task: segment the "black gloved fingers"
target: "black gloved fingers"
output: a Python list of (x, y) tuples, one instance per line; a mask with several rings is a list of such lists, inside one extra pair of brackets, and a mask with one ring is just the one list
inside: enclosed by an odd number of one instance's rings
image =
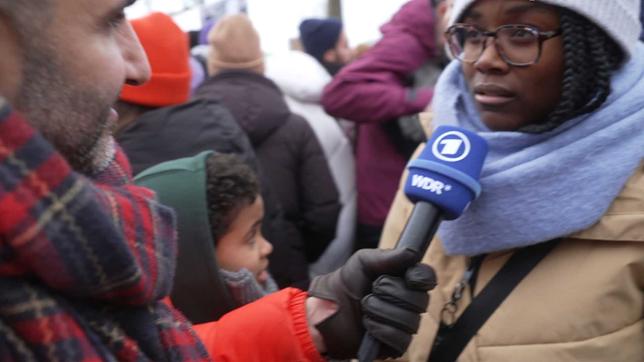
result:
[(379, 359), (390, 358), (396, 358), (402, 356), (409, 346), (412, 339), (412, 334), (404, 332), (396, 328), (373, 319), (369, 317), (364, 317), (363, 322), (369, 334), (382, 344), (378, 356)]
[(339, 303), (339, 299), (341, 296), (350, 297), (350, 295), (340, 295), (339, 291), (343, 291), (344, 286), (340, 279), (341, 277), (338, 271), (331, 273), (315, 277), (311, 282), (308, 291), (308, 295), (322, 299), (333, 301)]
[(435, 272), (433, 268), (428, 265), (419, 263), (410, 268), (406, 272), (405, 277), (406, 283), (408, 287), (413, 289), (427, 291), (434, 289), (437, 284), (437, 280)]
[[(372, 320), (381, 320), (382, 329), (389, 330), (391, 325), (398, 326), (398, 334), (413, 333), (418, 327), (419, 315), (395, 304), (403, 305), (401, 301), (395, 302), (391, 298), (389, 303), (373, 297), (374, 303), (367, 302), (367, 309), (363, 309), (362, 298), (371, 292), (374, 280), (384, 274), (399, 276), (399, 282), (390, 288), (385, 288), (382, 298), (390, 298), (389, 294), (400, 294), (404, 299), (414, 300), (411, 309), (417, 312), (422, 302), (414, 293), (427, 294), (406, 286), (403, 277), (408, 269), (417, 263), (418, 257), (415, 252), (405, 249), (388, 250), (364, 249), (351, 256), (344, 266), (334, 272), (314, 278), (308, 292), (310, 296), (337, 302), (337, 312), (329, 317), (315, 324), (327, 346), (327, 352), (330, 357), (340, 359), (355, 357), (365, 330), (363, 322), (365, 313), (371, 313)], [(393, 321), (386, 315), (393, 315), (397, 321)]]
[[(353, 276), (361, 272), (373, 281), (381, 275), (387, 274), (388, 275), (401, 276), (405, 273), (407, 269), (417, 263), (417, 256), (413, 251), (405, 249), (395, 249), (391, 250), (375, 249), (362, 249), (355, 253), (349, 260), (343, 269), (344, 275), (349, 279)], [(351, 263), (354, 260), (358, 262)], [(355, 271), (356, 274), (350, 274)]]
[(388, 303), (419, 314), (425, 312), (429, 301), (429, 295), (425, 289), (418, 290), (407, 288), (407, 282), (401, 278), (388, 276), (382, 276), (373, 283), (372, 293), (380, 299)]
[(367, 317), (377, 322), (391, 326), (403, 332), (410, 334), (414, 334), (418, 330), (420, 322), (420, 312), (411, 311), (399, 305), (393, 304), (389, 301), (384, 300), (375, 295), (372, 294), (367, 296), (362, 300), (363, 314), (363, 318)]

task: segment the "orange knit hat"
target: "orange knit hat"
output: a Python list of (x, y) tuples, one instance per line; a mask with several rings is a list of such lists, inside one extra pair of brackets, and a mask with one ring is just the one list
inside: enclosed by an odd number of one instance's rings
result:
[(119, 98), (123, 101), (145, 106), (160, 107), (174, 105), (186, 102), (190, 95), (191, 72), (189, 62), (189, 42), (187, 34), (183, 32), (169, 16), (161, 13), (152, 13), (142, 18), (130, 21), (147, 55), (151, 68), (151, 79), (143, 85), (139, 86), (124, 85)]

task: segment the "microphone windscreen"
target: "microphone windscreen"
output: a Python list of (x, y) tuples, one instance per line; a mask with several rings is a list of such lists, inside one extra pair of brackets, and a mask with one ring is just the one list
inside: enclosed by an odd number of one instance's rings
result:
[(422, 201), (432, 203), (441, 210), (444, 219), (449, 220), (459, 217), (467, 207), (481, 193), (481, 187), (479, 181), (482, 168), (488, 149), (487, 142), (481, 137), (475, 133), (455, 126), (440, 126), (433, 133), (426, 146), (417, 159), (411, 160), (407, 166), (409, 174), (405, 184), (405, 194), (413, 202)]

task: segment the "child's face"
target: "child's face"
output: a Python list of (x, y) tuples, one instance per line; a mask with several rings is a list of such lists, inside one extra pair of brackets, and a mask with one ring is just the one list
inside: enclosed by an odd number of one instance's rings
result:
[(236, 272), (244, 268), (253, 273), (260, 284), (264, 284), (268, 278), (268, 273), (267, 268), (269, 263), (267, 258), (273, 249), (272, 245), (264, 238), (261, 232), (261, 225), (264, 214), (264, 208), (262, 196), (258, 196), (253, 204), (241, 208), (236, 217), (232, 222), (227, 233), (222, 236), (217, 242), (216, 253), (216, 257), (220, 267), (226, 270)]

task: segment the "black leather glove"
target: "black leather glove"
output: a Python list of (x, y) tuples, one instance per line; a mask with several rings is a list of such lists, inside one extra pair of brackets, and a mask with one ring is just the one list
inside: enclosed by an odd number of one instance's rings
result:
[(429, 301), (428, 291), (437, 284), (433, 268), (423, 264), (417, 264), (417, 257), (413, 252), (403, 249), (388, 250), (364, 249), (354, 254), (343, 267), (331, 273), (317, 277), (313, 280), (308, 292), (310, 296), (333, 301), (339, 306), (337, 312), (316, 325), (324, 340), (329, 358), (344, 359), (356, 357), (361, 341), (366, 330), (381, 343), (379, 358), (398, 357), (405, 352), (419, 326), (421, 314), (425, 312)]

